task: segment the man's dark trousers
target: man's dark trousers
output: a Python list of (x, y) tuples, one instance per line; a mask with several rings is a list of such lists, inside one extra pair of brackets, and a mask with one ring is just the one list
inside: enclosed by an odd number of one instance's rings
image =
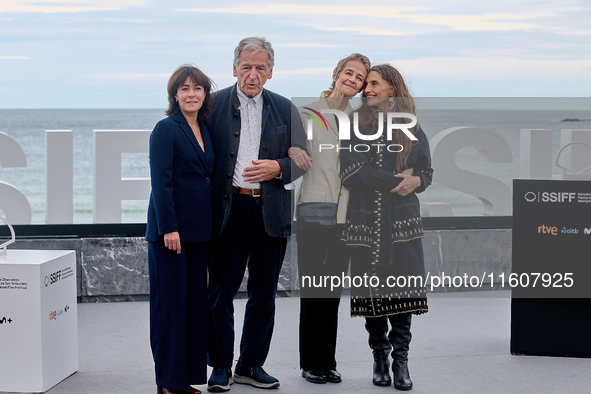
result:
[(218, 368), (231, 368), (233, 363), (234, 337), (234, 314), (233, 299), (239, 289), (247, 264), (249, 269), (248, 282), (248, 298), (240, 348), (241, 355), (239, 361), (243, 365), (249, 367), (263, 366), (268, 353), (274, 325), (275, 299), (278, 279), (286, 249), (287, 237), (274, 238), (269, 236), (264, 227), (262, 211), (263, 197), (253, 197), (249, 195), (233, 193), (231, 211), (228, 221), (220, 238), (213, 243), (209, 269), (209, 295), (210, 313), (208, 335), (208, 365)]

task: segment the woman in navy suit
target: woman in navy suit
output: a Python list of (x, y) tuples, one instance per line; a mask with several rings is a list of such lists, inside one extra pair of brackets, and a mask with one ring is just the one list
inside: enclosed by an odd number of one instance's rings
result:
[(150, 165), (152, 190), (149, 202), (146, 239), (148, 243), (148, 258), (150, 282), (150, 334), (155, 366), (158, 394), (179, 393), (199, 393), (190, 385), (206, 383), (207, 325), (207, 293), (206, 286), (208, 243), (211, 237), (211, 184), (210, 179), (214, 163), (213, 150), (208, 131), (203, 121), (211, 112), (210, 100), (211, 80), (196, 67), (185, 65), (177, 69), (168, 81), (168, 117), (157, 123), (150, 137)]

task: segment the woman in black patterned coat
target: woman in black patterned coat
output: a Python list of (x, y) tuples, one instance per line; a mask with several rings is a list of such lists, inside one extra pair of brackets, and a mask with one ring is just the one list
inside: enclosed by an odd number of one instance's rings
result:
[[(394, 112), (415, 115), (414, 102), (400, 73), (392, 66), (385, 64), (372, 67), (366, 81), (363, 102), (358, 111), (359, 132), (364, 135), (377, 135), (380, 126), (384, 128), (380, 137), (374, 140), (361, 139), (352, 132), (349, 149), (344, 143), (341, 152), (341, 173), (344, 186), (351, 189), (343, 238), (346, 244), (353, 247), (351, 267), (353, 277), (378, 278), (359, 287), (352, 285), (351, 316), (365, 316), (369, 342), (374, 354), (374, 370), (373, 383), (379, 386), (387, 386), (391, 384), (388, 355), (392, 350), (394, 381), (395, 388), (407, 391), (413, 387), (408, 370), (408, 348), (411, 338), (410, 327), (412, 314), (422, 314), (428, 311), (425, 288), (422, 280), (425, 276), (422, 242), (423, 229), (419, 203), (416, 193), (421, 192), (431, 183), (432, 175), (431, 161), (428, 140), (418, 124), (408, 128), (409, 136), (400, 129), (393, 131), (391, 140), (387, 139), (387, 114)], [(401, 114), (392, 121), (397, 124), (409, 123), (409, 119)], [(395, 287), (391, 278), (398, 278)], [(392, 327), (388, 334), (388, 320)]]

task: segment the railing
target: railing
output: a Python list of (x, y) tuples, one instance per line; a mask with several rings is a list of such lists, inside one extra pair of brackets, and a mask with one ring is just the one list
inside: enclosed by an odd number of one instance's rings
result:
[[(114, 224), (64, 224), (60, 225), (52, 224), (14, 225), (14, 230), (19, 236), (19, 238), (84, 238), (107, 237), (142, 237), (145, 235), (146, 223), (116, 223)], [(512, 227), (512, 216), (468, 216), (466, 217), (424, 217), (423, 220), (425, 230), (479, 229), (499, 229)], [(0, 226), (0, 238), (10, 237), (11, 232), (7, 226)], [(294, 222), (292, 229), (296, 228)]]

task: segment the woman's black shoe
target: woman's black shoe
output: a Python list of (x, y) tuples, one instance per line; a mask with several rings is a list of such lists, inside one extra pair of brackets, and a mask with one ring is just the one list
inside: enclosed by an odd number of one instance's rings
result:
[(374, 385), (379, 386), (391, 386), (391, 378), (389, 372), (390, 365), (387, 353), (384, 355), (374, 355), (373, 376), (372, 381)]
[(340, 383), (342, 380), (341, 374), (335, 369), (330, 369), (325, 371), (324, 370), (325, 379), (327, 382), (334, 383)]
[(307, 381), (311, 383), (322, 384), (326, 383), (327, 381), (325, 374), (321, 371), (317, 370), (304, 370), (303, 368), (301, 373), (303, 378)]
[(410, 377), (408, 366), (408, 354), (409, 346), (412, 336), (410, 331), (411, 323), (411, 314), (403, 314), (389, 317), (392, 328), (389, 335), (389, 340), (393, 348), (392, 355), (393, 360), (392, 367), (394, 378), (394, 387), (399, 390), (409, 390), (413, 388), (413, 383)]
[(390, 366), (389, 359), (389, 354), (392, 349), (387, 336), (388, 328), (388, 322), (386, 317), (378, 317), (376, 318), (366, 318), (365, 328), (369, 334), (369, 344), (372, 351), (374, 360), (372, 381), (375, 386), (391, 386), (391, 379), (389, 371)]
[(408, 367), (407, 360), (401, 361), (394, 360), (393, 364), (394, 382), (394, 387), (399, 390), (409, 390), (413, 388), (413, 383), (410, 377)]

